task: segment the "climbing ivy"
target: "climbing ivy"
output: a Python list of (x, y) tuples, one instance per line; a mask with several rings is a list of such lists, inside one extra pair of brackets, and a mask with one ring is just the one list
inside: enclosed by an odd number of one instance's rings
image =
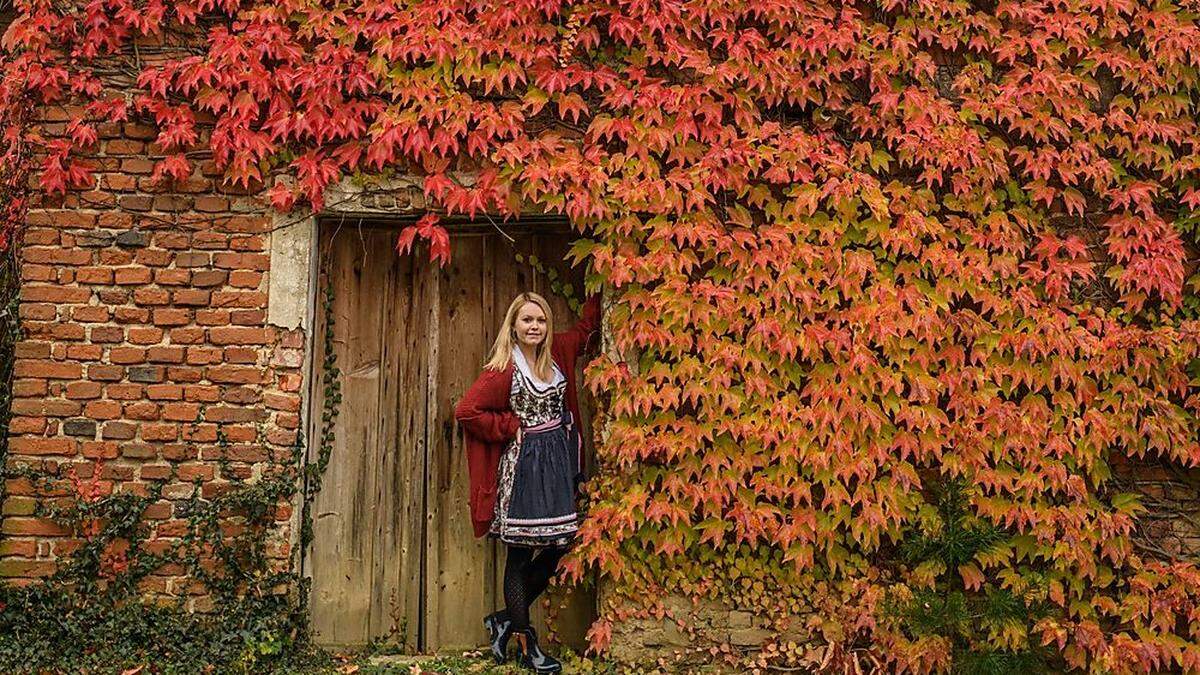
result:
[[(709, 654), (735, 666), (790, 667), (792, 648), (775, 649), (799, 624), (797, 663), (878, 663), (888, 670), (1025, 667), (1047, 657), (1067, 670), (1200, 670), (1200, 572), (1194, 560), (1157, 556), (1134, 545), (1141, 498), (1112, 488), (1114, 467), (1146, 456), (1182, 468), (1200, 464), (1193, 222), (1200, 200), (1200, 29), (1195, 3), (1168, 0), (656, 1), (357, 2), (164, 0), (22, 1), (5, 41), (4, 107), (61, 106), (70, 117), (59, 135), (11, 123), (4, 138), (37, 147), (36, 186), (53, 195), (91, 186), (101, 124), (141, 119), (157, 128), (154, 177), (168, 184), (194, 175), (193, 150), (207, 151), (236, 187), (263, 194), (276, 209), (323, 209), (326, 187), (350, 174), (393, 173), (420, 177), (431, 211), (400, 234), (402, 248), (425, 238), (437, 264), (453, 254), (438, 214), (565, 213), (588, 237), (575, 249), (612, 293), (611, 346), (628, 358), (592, 362), (587, 383), (607, 400), (608, 429), (571, 575), (598, 568), (614, 585), (590, 639), (603, 650), (618, 620), (665, 617), (664, 599), (676, 593), (726, 602), (770, 621), (777, 638), (752, 655), (715, 644)], [(947, 521), (937, 486), (963, 483), (962, 519)], [(937, 613), (916, 611), (906, 600), (943, 589)], [(136, 47), (142, 39), (180, 48), (142, 60)], [(955, 566), (935, 561), (954, 534)], [(996, 628), (962, 626), (975, 615), (993, 617)]]

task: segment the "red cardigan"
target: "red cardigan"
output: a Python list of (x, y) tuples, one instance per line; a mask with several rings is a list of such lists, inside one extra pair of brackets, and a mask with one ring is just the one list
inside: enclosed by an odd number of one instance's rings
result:
[[(516, 435), (521, 423), (509, 405), (513, 367), (511, 363), (503, 372), (485, 369), (467, 391), (455, 408), (455, 418), (463, 426), (469, 475), (471, 517), (476, 537), (484, 536), (489, 530), (494, 508), (499, 460), (509, 441)], [(566, 401), (577, 428), (581, 425), (574, 377), (577, 358), (586, 352), (599, 325), (600, 313), (599, 296), (590, 296), (583, 306), (580, 320), (567, 331), (553, 334), (552, 357), (567, 380)]]

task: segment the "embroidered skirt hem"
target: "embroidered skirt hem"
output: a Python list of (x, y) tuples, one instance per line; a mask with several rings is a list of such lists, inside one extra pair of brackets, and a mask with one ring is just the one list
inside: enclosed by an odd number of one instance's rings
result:
[(496, 505), (489, 534), (508, 544), (536, 547), (569, 545), (575, 538), (579, 525), (579, 517), (575, 505), (575, 476), (577, 472), (577, 449), (570, 444), (566, 428), (559, 426), (551, 429), (525, 432), (520, 448), (514, 441), (509, 445), (501, 459), (498, 477)]

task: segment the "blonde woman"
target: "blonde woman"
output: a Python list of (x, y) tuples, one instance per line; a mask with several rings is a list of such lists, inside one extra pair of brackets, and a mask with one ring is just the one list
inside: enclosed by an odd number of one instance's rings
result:
[(575, 500), (582, 477), (582, 448), (574, 374), (577, 359), (587, 350), (599, 324), (599, 298), (593, 295), (583, 306), (581, 319), (565, 333), (551, 334), (553, 319), (549, 304), (538, 293), (526, 292), (517, 296), (509, 306), (482, 373), (456, 407), (455, 416), (464, 429), (470, 481), (470, 509), (476, 537), (488, 535), (506, 544), (507, 552), (504, 576), (505, 608), (484, 618), (494, 656), (499, 663), (505, 662), (510, 635), (517, 641), (520, 664), (541, 673), (559, 673), (562, 664), (541, 650), (529, 621), (529, 607), (547, 586), (580, 525)]

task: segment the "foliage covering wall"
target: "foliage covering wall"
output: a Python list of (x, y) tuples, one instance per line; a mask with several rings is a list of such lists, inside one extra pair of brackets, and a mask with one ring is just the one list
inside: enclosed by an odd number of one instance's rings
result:
[[(5, 36), (4, 106), (68, 105), (70, 139), (45, 142), (17, 123), (5, 129), (9, 148), (36, 146), (39, 187), (51, 193), (86, 187), (97, 123), (144, 117), (158, 124), (156, 177), (183, 181), (207, 151), (235, 185), (264, 190), (276, 208), (321, 209), (323, 188), (346, 174), (418, 173), (438, 210), (459, 213), (565, 212), (589, 237), (574, 251), (615, 294), (614, 339), (631, 362), (595, 361), (587, 379), (608, 401), (611, 425), (575, 572), (597, 565), (619, 589), (591, 636), (603, 648), (625, 601), (673, 592), (715, 597), (775, 619), (780, 633), (801, 629), (833, 659), (866, 653), (898, 669), (1077, 667), (1098, 670), (1200, 669), (1200, 575), (1193, 561), (1134, 545), (1139, 499), (1110, 485), (1114, 466), (1146, 456), (1186, 468), (1198, 463), (1194, 254), (1200, 193), (1200, 29), (1197, 3), (1114, 0), (728, 1), (628, 2), (339, 0), (18, 0), (19, 16)], [(429, 241), (435, 259), (454, 254), (434, 216), (402, 236)]]

